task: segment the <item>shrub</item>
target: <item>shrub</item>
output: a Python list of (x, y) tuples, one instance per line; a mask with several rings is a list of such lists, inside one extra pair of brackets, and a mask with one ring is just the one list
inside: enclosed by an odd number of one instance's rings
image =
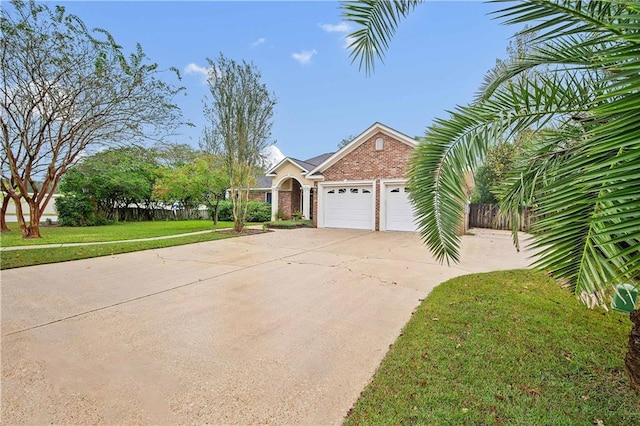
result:
[[(249, 201), (247, 207), (247, 216), (246, 220), (249, 222), (268, 222), (271, 218), (271, 206), (269, 203), (254, 201)], [(226, 200), (224, 201), (220, 201), (218, 208), (218, 221), (233, 221), (232, 202)], [(214, 209), (210, 208), (209, 211), (211, 218), (213, 218)]]
[(70, 194), (55, 199), (55, 205), (58, 215), (58, 221), (61, 226), (90, 226), (96, 224), (96, 209), (95, 204), (91, 202), (88, 198), (78, 195)]
[[(219, 202), (218, 207), (218, 221), (233, 221), (232, 205), (231, 201), (224, 200)], [(214, 209), (209, 207), (209, 213), (211, 218), (213, 219)]]
[(247, 216), (246, 220), (249, 222), (266, 222), (271, 220), (271, 206), (269, 203), (256, 201), (249, 201), (247, 208)]

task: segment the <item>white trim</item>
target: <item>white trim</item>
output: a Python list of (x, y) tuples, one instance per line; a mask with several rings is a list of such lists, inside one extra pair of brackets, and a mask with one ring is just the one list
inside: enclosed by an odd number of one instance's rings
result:
[(289, 179), (293, 179), (296, 180), (302, 187), (303, 183), (298, 176), (286, 175), (281, 178), (274, 187), (281, 188), (282, 183), (287, 180)]
[[(401, 185), (406, 187), (408, 179), (380, 179), (380, 219), (379, 227), (380, 231), (387, 231), (387, 187)], [(418, 229), (418, 225), (414, 223), (416, 233)]]
[(363, 143), (378, 132), (382, 132), (407, 145), (413, 148), (417, 147), (418, 142), (411, 138), (391, 128), (380, 123), (376, 122), (371, 126), (359, 135), (352, 141), (340, 150), (335, 153), (330, 157), (307, 174), (307, 179), (318, 179), (322, 177), (318, 176), (313, 176), (319, 174), (331, 166), (354, 150)]
[(272, 197), (271, 204), (271, 219), (272, 221), (276, 220), (276, 217), (279, 205), (279, 191), (277, 187), (273, 187), (271, 190)]
[(407, 179), (381, 179), (380, 182), (380, 219), (379, 227), (380, 231), (387, 231), (387, 223), (386, 192), (387, 186), (394, 185), (406, 185)]
[(302, 170), (301, 171), (302, 176), (303, 175), (308, 173), (308, 170), (304, 167), (294, 161), (289, 157), (286, 157), (283, 159), (278, 163), (274, 166), (269, 169), (265, 174), (265, 176), (273, 177), (276, 176), (276, 170), (277, 170), (287, 162), (288, 162)]
[(342, 181), (320, 182), (318, 184), (318, 189), (317, 193), (318, 201), (318, 209), (317, 228), (325, 228), (324, 219), (324, 189), (327, 187), (336, 187), (367, 186), (371, 186), (372, 204), (371, 230), (375, 230), (376, 210), (376, 201), (377, 197), (376, 190), (376, 180), (358, 180), (354, 181)]

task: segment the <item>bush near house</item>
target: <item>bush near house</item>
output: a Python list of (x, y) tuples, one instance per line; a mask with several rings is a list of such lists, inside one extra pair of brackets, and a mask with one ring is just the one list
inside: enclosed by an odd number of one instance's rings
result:
[[(267, 222), (271, 220), (271, 205), (265, 202), (249, 201), (247, 207), (247, 222)], [(231, 201), (221, 201), (218, 206), (218, 220), (223, 221), (233, 221), (232, 205)], [(210, 216), (213, 217), (213, 209), (209, 209)]]

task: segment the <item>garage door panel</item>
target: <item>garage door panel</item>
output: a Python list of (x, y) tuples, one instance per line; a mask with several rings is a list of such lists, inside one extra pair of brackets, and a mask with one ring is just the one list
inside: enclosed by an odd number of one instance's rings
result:
[(345, 187), (327, 188), (324, 191), (323, 203), (324, 205), (324, 223), (325, 227), (345, 228), (356, 229), (371, 229), (372, 225), (373, 205), (373, 194), (370, 186), (365, 187), (343, 186)]
[(386, 229), (390, 231), (417, 231), (416, 220), (412, 205), (409, 199), (405, 186), (401, 185), (395, 185), (386, 187)]

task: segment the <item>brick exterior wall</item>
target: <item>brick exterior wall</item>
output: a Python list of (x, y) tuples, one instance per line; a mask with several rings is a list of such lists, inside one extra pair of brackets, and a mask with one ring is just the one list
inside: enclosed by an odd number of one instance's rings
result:
[(249, 201), (255, 201), (266, 202), (266, 191), (250, 191), (249, 194)]
[(278, 193), (278, 209), (283, 213), (284, 219), (291, 219), (296, 211), (302, 211), (301, 206), (301, 200), (302, 196), (301, 191), (301, 184), (297, 180), (292, 178), (291, 181), (291, 190), (287, 191), (281, 189)]
[[(324, 180), (328, 182), (335, 181), (376, 180), (376, 206), (375, 229), (379, 231), (380, 213), (380, 179), (397, 179), (405, 178), (408, 162), (414, 148), (407, 145), (381, 132), (378, 132), (357, 147), (351, 152), (323, 172)], [(317, 197), (314, 197), (313, 209), (314, 225), (317, 226)], [(375, 148), (375, 142), (380, 136), (383, 140), (383, 149), (378, 152)]]
[[(403, 143), (383, 133), (378, 132), (328, 169), (323, 172), (325, 181), (360, 180), (388, 179), (393, 178), (404, 178), (409, 158), (414, 149)], [(379, 137), (383, 137), (383, 150), (375, 151), (375, 140)]]
[(283, 214), (285, 220), (291, 219), (293, 213), (291, 207), (292, 191), (278, 191), (278, 205), (279, 209)]

